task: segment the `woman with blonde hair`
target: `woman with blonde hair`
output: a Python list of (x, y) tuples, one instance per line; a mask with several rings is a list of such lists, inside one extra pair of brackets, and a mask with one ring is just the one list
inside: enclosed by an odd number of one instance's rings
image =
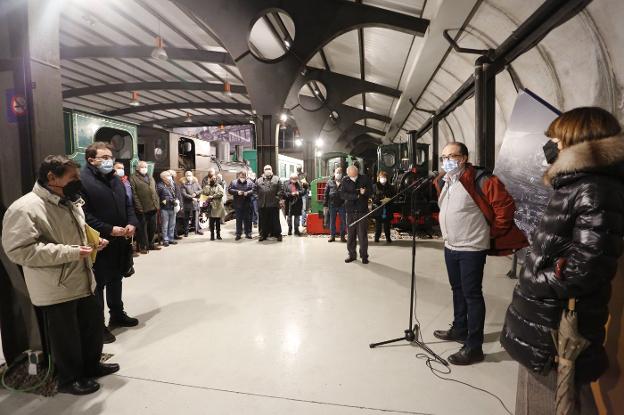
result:
[(555, 190), (532, 239), (532, 244), (508, 309), (500, 341), (512, 358), (520, 363), (516, 409), (516, 414), (554, 414), (557, 377), (557, 351), (551, 334), (558, 329), (562, 314), (570, 299), (575, 299), (579, 334), (590, 342), (589, 346), (581, 352), (575, 363), (576, 414), (597, 414), (589, 383), (599, 378), (608, 368), (608, 360), (603, 344), (605, 337), (605, 324), (609, 316), (608, 305), (611, 294), (611, 285), (623, 247), (624, 225), (624, 141), (618, 121), (607, 111), (594, 107), (584, 107), (565, 112), (552, 122), (546, 134), (551, 140), (543, 147), (547, 162), (551, 165), (545, 175), (545, 183)]

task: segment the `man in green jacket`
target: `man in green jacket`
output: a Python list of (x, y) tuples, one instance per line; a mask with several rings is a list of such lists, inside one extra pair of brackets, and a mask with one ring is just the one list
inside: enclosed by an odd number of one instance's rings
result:
[(156, 231), (157, 221), (157, 212), (159, 208), (159, 199), (156, 190), (155, 180), (148, 173), (147, 163), (144, 161), (139, 161), (136, 171), (129, 179), (133, 194), (134, 205), (137, 218), (139, 221), (139, 228), (137, 234), (137, 239), (139, 250), (142, 254), (147, 254), (149, 250), (157, 250), (162, 249), (155, 245), (153, 240)]
[(103, 341), (102, 336), (103, 316), (102, 307), (93, 294), (95, 286), (91, 257), (92, 251), (104, 249), (108, 243), (104, 238), (90, 244), (87, 238), (85, 218), (81, 207), (79, 166), (73, 161), (64, 156), (47, 156), (41, 165), (38, 178), (31, 192), (17, 200), (8, 208), (3, 221), (2, 244), (8, 258), (22, 267), (31, 302), (41, 310), (45, 335), (57, 375), (59, 392), (80, 395), (96, 392), (100, 386), (94, 379), (119, 371), (119, 365), (100, 363)]

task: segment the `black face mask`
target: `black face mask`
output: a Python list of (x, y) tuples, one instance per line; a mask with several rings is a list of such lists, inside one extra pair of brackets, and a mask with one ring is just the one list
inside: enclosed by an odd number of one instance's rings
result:
[(75, 180), (68, 183), (62, 188), (64, 196), (69, 200), (73, 202), (79, 199), (82, 186), (81, 180)]
[(557, 143), (552, 142), (554, 141), (549, 140), (543, 147), (544, 154), (547, 162), (549, 163), (547, 164), (552, 164), (557, 160), (559, 152), (559, 149)]

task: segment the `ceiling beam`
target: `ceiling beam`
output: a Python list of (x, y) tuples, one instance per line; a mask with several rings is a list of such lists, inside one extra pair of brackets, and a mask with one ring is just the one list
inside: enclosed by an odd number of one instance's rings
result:
[(162, 110), (177, 109), (181, 110), (198, 108), (199, 109), (226, 109), (247, 110), (251, 110), (251, 105), (247, 104), (239, 103), (215, 102), (177, 102), (173, 103), (166, 103), (147, 105), (117, 109), (117, 110), (108, 111), (103, 113), (104, 115), (115, 116), (136, 113)]
[[(164, 82), (145, 82), (119, 83), (93, 86), (81, 88), (76, 88), (68, 89), (63, 91), (63, 98), (67, 98), (104, 93), (130, 91), (167, 90), (193, 90), (217, 92), (224, 92), (224, 87), (222, 83), (179, 82)], [(231, 93), (246, 94), (246, 87), (239, 85), (231, 85)]]
[[(206, 126), (223, 124), (228, 125), (249, 124), (249, 116), (245, 115), (216, 114), (214, 115), (191, 115), (191, 122), (186, 121), (188, 117), (182, 117), (163, 119), (158, 120), (156, 123), (164, 127), (170, 128), (177, 127)], [(150, 125), (156, 121), (151, 120), (143, 123), (143, 124)]]
[[(152, 59), (151, 54), (154, 47), (144, 46), (79, 46), (75, 47), (61, 46), (60, 53), (61, 59), (69, 60), (85, 58), (129, 58)], [(227, 65), (235, 65), (229, 53), (223, 52), (183, 48), (178, 48), (167, 46), (166, 49), (169, 59), (174, 60), (191, 61)]]

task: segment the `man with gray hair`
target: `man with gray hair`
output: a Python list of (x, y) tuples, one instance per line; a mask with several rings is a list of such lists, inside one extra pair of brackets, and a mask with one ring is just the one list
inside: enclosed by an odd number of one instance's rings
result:
[(148, 164), (144, 161), (139, 161), (136, 168), (136, 172), (128, 179), (131, 186), (135, 211), (140, 225), (137, 233), (139, 250), (143, 253), (147, 253), (150, 250), (158, 250), (161, 249), (154, 244), (154, 237), (156, 232), (157, 220), (157, 212), (159, 208), (159, 199), (156, 190), (156, 184), (154, 178), (148, 174)]
[(266, 165), (263, 170), (265, 174), (257, 179), (255, 190), (258, 199), (259, 215), (259, 231), (260, 235), (259, 242), (266, 240), (269, 236), (275, 236), (278, 241), (282, 242), (281, 227), (279, 213), (280, 200), (282, 199), (282, 185), (279, 177), (273, 175), (273, 170), (270, 165)]
[(368, 220), (364, 219), (354, 225), (353, 224), (368, 213), (368, 201), (372, 193), (372, 188), (370, 180), (367, 176), (359, 174), (358, 168), (354, 165), (347, 167), (347, 173), (348, 177), (343, 180), (340, 187), (340, 196), (344, 200), (347, 222), (347, 240), (348, 256), (345, 260), (346, 264), (355, 261), (357, 257), (356, 252), (357, 240), (359, 240), (360, 248), (360, 255), (363, 264), (368, 264)]

